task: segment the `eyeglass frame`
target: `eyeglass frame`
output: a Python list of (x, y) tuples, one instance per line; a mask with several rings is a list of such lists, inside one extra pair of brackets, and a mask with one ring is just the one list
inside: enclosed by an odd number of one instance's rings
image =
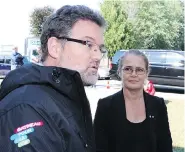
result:
[[(131, 66), (127, 66), (122, 68), (123, 72), (124, 72), (131, 75), (135, 70), (136, 75), (143, 75), (148, 71), (141, 67), (135, 67), (135, 68)], [(137, 68), (138, 70), (139, 68), (143, 70), (143, 73), (142, 74), (138, 74)], [(130, 73), (129, 71), (125, 72), (125, 68), (130, 68), (131, 69)]]
[(92, 43), (90, 44), (98, 46), (99, 49), (102, 54), (103, 55), (107, 53), (107, 51), (105, 47), (103, 46), (105, 50), (106, 51), (102, 51), (102, 47), (101, 49), (100, 46), (94, 42), (92, 42), (88, 40), (83, 40), (77, 39), (66, 37), (62, 37), (64, 36), (60, 37), (55, 37), (58, 39), (62, 39), (73, 42), (79, 43), (85, 45), (90, 49), (91, 49), (89, 45), (88, 47), (89, 44), (87, 43)]

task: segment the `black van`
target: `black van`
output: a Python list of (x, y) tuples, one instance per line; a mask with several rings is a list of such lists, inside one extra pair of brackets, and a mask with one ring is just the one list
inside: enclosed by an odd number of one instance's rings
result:
[[(149, 75), (149, 80), (150, 80), (154, 83), (155, 87), (162, 88), (182, 89), (184, 90), (184, 68), (185, 58), (184, 51), (166, 50), (139, 50), (141, 51), (148, 57), (150, 65), (151, 71)], [(119, 78), (117, 74), (118, 63), (121, 56), (123, 56), (126, 50), (120, 50), (116, 52), (112, 59), (112, 68), (110, 71), (110, 76), (112, 79)]]

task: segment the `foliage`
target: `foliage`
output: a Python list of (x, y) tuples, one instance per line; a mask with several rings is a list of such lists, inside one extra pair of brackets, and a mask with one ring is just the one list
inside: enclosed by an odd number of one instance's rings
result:
[(100, 4), (101, 12), (108, 24), (107, 30), (105, 32), (105, 43), (108, 49), (109, 57), (113, 56), (116, 51), (122, 49), (169, 49), (184, 50), (184, 2), (177, 0), (168, 1), (168, 0), (153, 1), (143, 0), (136, 1), (128, 0), (127, 1), (115, 0), (111, 1), (105, 0)]
[(123, 49), (129, 49), (132, 45), (132, 37), (129, 36), (132, 35), (132, 26), (127, 19), (128, 17), (124, 10), (123, 11), (122, 2), (117, 0), (110, 1), (106, 0), (101, 5), (101, 10), (102, 14), (107, 22), (107, 28), (105, 34), (105, 45), (107, 46), (108, 52), (109, 57), (113, 56), (116, 50)]
[[(180, 12), (182, 9), (179, 4), (178, 1), (171, 1), (171, 3), (168, 2), (170, 1), (148, 1), (144, 0), (140, 2), (139, 10), (136, 17), (136, 21), (134, 25), (135, 36), (136, 40), (135, 47), (139, 48), (156, 49), (174, 49), (174, 41), (178, 39), (180, 35), (179, 36), (180, 32), (182, 25), (182, 24), (179, 19), (182, 14), (182, 12)], [(181, 48), (176, 48), (179, 49)]]
[(40, 36), (42, 29), (42, 25), (45, 20), (47, 16), (51, 15), (54, 11), (54, 9), (53, 8), (49, 6), (46, 6), (42, 8), (35, 8), (31, 14), (30, 17), (30, 21), (31, 31), (30, 29), (31, 34), (37, 37), (38, 36)]

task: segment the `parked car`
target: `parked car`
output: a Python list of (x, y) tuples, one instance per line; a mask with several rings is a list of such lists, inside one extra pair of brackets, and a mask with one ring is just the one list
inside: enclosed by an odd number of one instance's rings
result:
[[(141, 51), (147, 56), (149, 60), (150, 66), (151, 71), (149, 75), (149, 80), (153, 82), (155, 87), (158, 88), (165, 88), (180, 89), (184, 90), (184, 68), (185, 58), (184, 53), (183, 51), (167, 50), (139, 50)], [(112, 60), (112, 69), (110, 70), (110, 74), (111, 78), (115, 78), (119, 79), (119, 76), (117, 75), (117, 71), (119, 59), (123, 56), (126, 51), (127, 50), (119, 50), (121, 51), (117, 51)]]
[(8, 73), (11, 69), (11, 56), (0, 56), (0, 78), (4, 78)]
[[(0, 78), (4, 78), (11, 70), (11, 56), (2, 55), (4, 56), (2, 56), (1, 54), (0, 59)], [(23, 63), (26, 64), (30, 63), (29, 60), (30, 59), (26, 56), (23, 56)]]

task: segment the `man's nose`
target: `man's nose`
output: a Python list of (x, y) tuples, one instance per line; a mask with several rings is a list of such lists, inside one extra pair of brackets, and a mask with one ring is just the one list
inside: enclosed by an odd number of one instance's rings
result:
[(101, 49), (95, 48), (92, 53), (92, 58), (97, 59), (95, 60), (100, 61), (102, 59), (103, 55), (100, 50)]

